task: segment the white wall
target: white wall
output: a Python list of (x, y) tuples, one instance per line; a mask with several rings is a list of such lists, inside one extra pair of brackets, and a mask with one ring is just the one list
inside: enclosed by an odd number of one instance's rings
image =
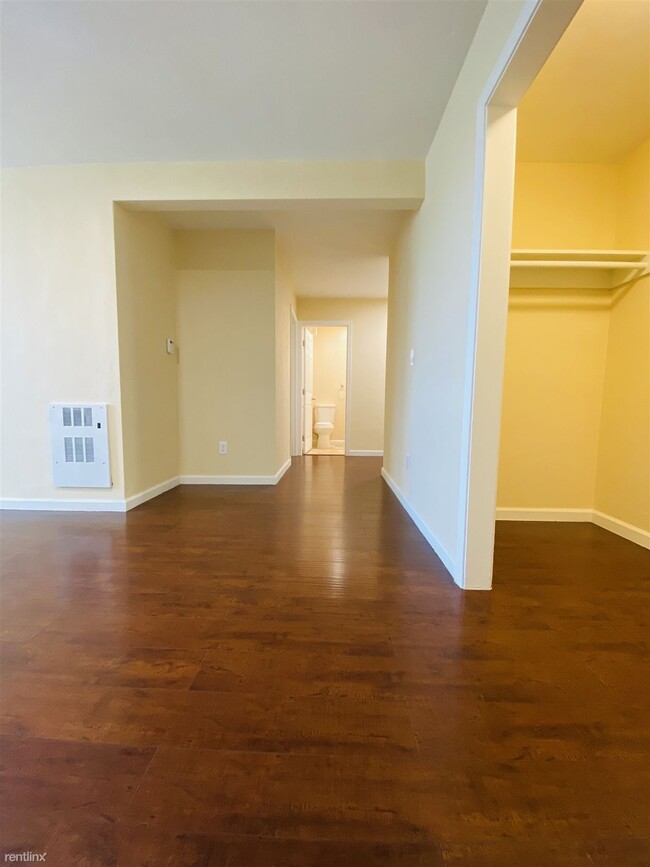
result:
[[(387, 375), (385, 471), (454, 577), (461, 585), (466, 583), (463, 560), (465, 534), (458, 517), (468, 504), (465, 474), (468, 458), (464, 435), (470, 402), (472, 367), (468, 362), (468, 348), (473, 345), (471, 298), (473, 282), (477, 122), (478, 101), (525, 4), (490, 2), (481, 22), (426, 160), (427, 191), (422, 208), (402, 232), (391, 259)], [(414, 366), (408, 363), (411, 348), (415, 352)]]
[(385, 299), (306, 298), (302, 297), (298, 299), (298, 318), (305, 321), (339, 321), (352, 323), (352, 346), (350, 364), (350, 380), (348, 396), (350, 419), (349, 441), (346, 445), (347, 452), (364, 451), (382, 453), (383, 446), (386, 351), (387, 303)]

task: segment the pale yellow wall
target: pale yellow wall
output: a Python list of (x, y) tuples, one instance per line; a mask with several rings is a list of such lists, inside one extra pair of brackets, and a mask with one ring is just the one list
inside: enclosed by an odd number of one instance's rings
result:
[[(593, 509), (643, 530), (650, 530), (650, 278), (646, 278), (618, 291), (511, 290), (503, 406), (498, 505), (504, 508), (558, 508)], [(514, 247), (650, 249), (650, 152), (647, 141), (620, 165), (518, 164), (516, 176)]]
[[(501, 508), (592, 509), (595, 490), (599, 432), (609, 324), (608, 293), (594, 292), (584, 295), (578, 290), (511, 290), (506, 350), (497, 505)], [(616, 165), (545, 163), (516, 163), (513, 227), (513, 248), (573, 249), (613, 249), (616, 245), (618, 170)]]
[(307, 321), (343, 321), (352, 323), (352, 343), (349, 393), (346, 397), (350, 403), (350, 434), (346, 449), (353, 451), (382, 451), (383, 447), (387, 314), (386, 299), (299, 298), (298, 303), (298, 318)]
[(314, 370), (314, 395), (316, 404), (331, 404), (336, 407), (332, 439), (341, 441), (345, 440), (346, 382), (347, 348), (347, 327), (318, 327), (315, 331), (313, 350)]
[[(599, 445), (595, 508), (599, 511), (646, 531), (650, 531), (650, 277), (646, 277), (617, 294), (611, 310)], [(635, 249), (650, 249), (650, 140), (637, 148), (620, 167), (617, 235), (620, 246)]]
[(616, 238), (618, 247), (625, 249), (636, 249), (647, 250), (650, 245), (650, 138), (631, 153), (618, 167), (617, 212)]
[[(179, 371), (180, 476), (273, 475), (277, 470), (275, 440), (275, 292), (274, 233), (270, 231), (212, 231), (200, 233), (177, 231), (177, 306), (180, 362)], [(228, 441), (228, 455), (219, 455), (217, 445), (222, 440)]]
[(175, 288), (172, 231), (155, 215), (129, 211), (118, 205), (115, 209), (115, 249), (124, 463), (125, 496), (129, 497), (178, 476), (179, 462), (177, 357), (166, 352), (166, 338), (176, 339)]
[(577, 249), (648, 249), (648, 173), (650, 169), (650, 139), (637, 148), (621, 164), (540, 163), (517, 162), (516, 173), (512, 246), (516, 248)]
[(529, 300), (532, 290), (512, 292), (508, 320), (497, 506), (507, 508), (574, 508), (589, 509), (593, 507), (609, 316), (607, 309), (564, 305), (553, 298), (535, 292), (539, 304), (517, 303), (523, 292)]
[(618, 166), (612, 165), (565, 163), (519, 163), (516, 167), (516, 177), (513, 222), (513, 248), (580, 249), (612, 249), (616, 247), (616, 218), (618, 179)]
[[(112, 500), (124, 497), (114, 244), (113, 207), (105, 171), (97, 168), (4, 170), (2, 174), (2, 412), (2, 497), (20, 499), (83, 499)], [(48, 414), (49, 402), (95, 402), (108, 404), (112, 489), (78, 489), (56, 488), (52, 485)]]
[(620, 297), (611, 310), (598, 453), (598, 467), (594, 507), (600, 512), (646, 531), (650, 531), (650, 276), (637, 283)]
[(175, 255), (175, 265), (180, 270), (256, 271), (266, 272), (275, 268), (275, 239), (273, 230), (178, 230), (174, 233)]
[[(124, 497), (113, 213), (113, 201), (194, 202), (199, 208), (204, 202), (337, 200), (376, 206), (410, 207), (424, 195), (424, 168), (421, 161), (319, 162), (240, 162), (63, 166), (8, 169), (2, 171), (2, 459), (2, 497), (21, 498), (118, 500)], [(47, 409), (51, 401), (108, 402), (113, 486), (111, 490), (58, 490), (52, 487)], [(19, 427), (12, 422), (18, 416), (23, 421)]]
[(276, 379), (275, 383), (276, 397), (275, 413), (276, 417), (276, 469), (280, 469), (291, 456), (290, 430), (291, 394), (291, 310), (295, 313), (297, 304), (294, 289), (287, 275), (283, 262), (276, 245), (275, 257), (276, 269), (275, 312), (275, 363)]
[[(467, 492), (463, 481), (467, 455), (463, 451), (464, 418), (467, 410), (469, 366), (467, 348), (473, 337), (469, 316), (469, 301), (472, 284), (472, 256), (478, 100), (525, 4), (489, 2), (482, 18), (426, 160), (426, 198), (420, 210), (403, 231), (391, 257), (384, 467), (446, 556), (446, 560), (455, 579), (463, 581), (461, 555), (463, 540), (459, 525), (460, 510), (465, 511)], [(415, 349), (415, 364), (409, 365), (410, 348)]]

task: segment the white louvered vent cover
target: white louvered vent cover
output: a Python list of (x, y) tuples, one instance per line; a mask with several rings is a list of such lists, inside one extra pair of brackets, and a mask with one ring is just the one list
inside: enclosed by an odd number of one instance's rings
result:
[(53, 481), (55, 487), (111, 487), (108, 444), (107, 409), (105, 404), (51, 404), (49, 412), (52, 455)]

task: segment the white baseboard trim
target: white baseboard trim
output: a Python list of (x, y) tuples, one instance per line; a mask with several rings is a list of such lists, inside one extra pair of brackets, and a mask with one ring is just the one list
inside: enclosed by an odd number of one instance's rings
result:
[(234, 486), (243, 485), (272, 485), (276, 484), (276, 476), (228, 475), (189, 475), (180, 477), (180, 485), (230, 485)]
[(589, 509), (559, 508), (561, 509), (529, 508), (518, 509), (516, 508), (503, 508), (499, 507), (496, 511), (496, 519), (508, 521), (528, 521), (551, 522), (591, 522), (593, 511)]
[(259, 476), (247, 475), (186, 475), (180, 477), (180, 485), (276, 485), (291, 466), (291, 458), (289, 458), (274, 475)]
[(454, 580), (458, 583), (456, 562), (408, 501), (394, 480), (386, 470), (382, 466), (381, 473), (383, 478), (400, 503), (428, 543), (433, 549), (451, 575)]
[(160, 483), (126, 499), (125, 504), (125, 511), (128, 511), (176, 487), (180, 484), (180, 477), (174, 477), (164, 482)]
[(125, 499), (102, 500), (96, 499), (56, 499), (34, 498), (27, 499), (15, 498), (3, 498), (0, 502), (0, 510), (39, 511), (78, 512), (123, 512), (127, 510)]
[(34, 498), (27, 499), (13, 498), (7, 498), (0, 500), (0, 509), (5, 510), (36, 511), (81, 512), (126, 512), (145, 502), (154, 498), (177, 486), (180, 482), (179, 478), (175, 477), (125, 499), (102, 500), (96, 499), (56, 499)]
[(595, 510), (594, 509), (592, 519), (594, 524), (602, 528), (612, 532), (620, 536), (645, 548), (650, 550), (650, 532), (641, 529), (635, 526)]
[(346, 452), (347, 456), (360, 457), (364, 456), (375, 457), (383, 457), (383, 450), (353, 450), (351, 449)]
[(650, 550), (650, 532), (649, 532), (596, 510), (586, 509), (525, 509), (497, 508), (496, 520), (513, 521), (584, 522), (592, 523), (619, 536)]
[(274, 478), (275, 478), (274, 484), (277, 484), (291, 467), (292, 463), (291, 457), (289, 457), (276, 473)]
[(276, 485), (291, 466), (291, 459), (288, 459), (273, 476), (187, 476), (175, 477), (125, 499), (104, 500), (92, 499), (55, 499), (33, 498), (29, 499), (5, 498), (0, 500), (0, 510), (79, 512), (113, 512), (124, 513), (182, 484)]

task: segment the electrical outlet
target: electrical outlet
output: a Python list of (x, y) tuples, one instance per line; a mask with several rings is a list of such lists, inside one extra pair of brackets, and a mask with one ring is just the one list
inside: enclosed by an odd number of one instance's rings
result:
[(219, 441), (219, 454), (224, 455), (228, 454), (228, 445), (227, 441)]
[(411, 458), (410, 453), (407, 453), (406, 456), (406, 469), (408, 470), (410, 467), (410, 462)]

